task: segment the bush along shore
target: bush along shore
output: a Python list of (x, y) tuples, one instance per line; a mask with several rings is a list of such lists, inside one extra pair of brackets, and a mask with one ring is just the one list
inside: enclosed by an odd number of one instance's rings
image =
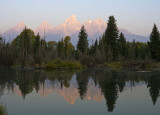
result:
[(151, 71), (149, 72), (155, 71), (153, 72), (158, 71), (160, 71), (160, 63), (159, 62), (155, 62), (143, 61), (139, 61), (133, 60), (135, 61), (131, 61), (119, 62), (109, 62), (111, 63), (107, 62), (104, 64), (105, 66), (106, 67), (114, 69), (132, 69), (136, 71)]
[[(41, 64), (27, 65), (22, 68), (23, 69), (34, 70), (32, 69), (43, 70), (51, 70), (66, 69), (82, 69), (86, 68), (86, 65), (82, 65), (81, 63), (77, 61), (72, 61), (62, 60), (56, 59), (58, 60), (55, 60), (48, 62), (45, 64)], [(14, 68), (21, 68), (21, 65), (20, 64), (16, 64), (10, 67)]]
[(14, 40), (10, 42), (6, 42), (3, 36), (0, 35), (0, 66), (8, 66), (19, 65), (23, 68), (27, 68), (28, 69), (32, 68), (39, 69), (46, 69), (50, 70), (55, 69), (77, 69), (87, 67), (103, 67), (105, 66), (115, 68), (132, 68), (143, 69), (155, 67), (160, 61), (160, 35), (157, 26), (154, 24), (150, 37), (149, 41), (146, 43), (134, 41), (130, 42), (126, 41), (126, 39), (123, 33), (119, 33), (116, 20), (114, 16), (110, 16), (108, 20), (106, 29), (103, 35), (99, 39), (95, 39), (92, 43), (92, 45), (89, 45), (88, 40), (88, 35), (86, 30), (84, 26), (82, 26), (77, 37), (78, 37), (78, 42), (76, 46), (72, 44), (70, 36), (65, 36), (61, 40), (57, 42), (53, 41), (46, 41), (45, 34), (43, 38), (38, 33), (36, 36), (32, 29), (25, 27), (24, 29)]
[(47, 62), (46, 67), (47, 70), (60, 69), (82, 69), (86, 67), (86, 66), (81, 64), (80, 62), (74, 61), (69, 61), (57, 60), (53, 60), (55, 61)]
[[(90, 64), (89, 66), (85, 65), (82, 65), (80, 62), (76, 61), (72, 61), (62, 60), (56, 59), (58, 60), (55, 60), (48, 62), (45, 64), (40, 64), (42, 65), (36, 64), (28, 66), (24, 66), (24, 68), (22, 68), (22, 69), (33, 70), (50, 70), (48, 71), (57, 70), (68, 70), (73, 69), (73, 70), (77, 69), (80, 70), (78, 69), (95, 68), (103, 68), (103, 69), (107, 68), (120, 70), (123, 69), (131, 69), (137, 71), (148, 71), (152, 72), (159, 71), (160, 69), (160, 64), (159, 62), (145, 61), (138, 61), (136, 60), (120, 62), (121, 61), (111, 62), (105, 62), (104, 64), (100, 64), (94, 65), (96, 64)], [(21, 68), (21, 65), (12, 65), (14, 66), (10, 66), (15, 69), (16, 68), (21, 69)]]

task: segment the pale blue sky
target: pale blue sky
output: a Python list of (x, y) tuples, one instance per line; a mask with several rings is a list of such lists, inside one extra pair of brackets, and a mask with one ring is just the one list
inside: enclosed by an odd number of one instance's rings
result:
[(84, 22), (85, 20), (89, 19), (93, 20), (97, 18), (103, 18), (106, 23), (110, 15), (114, 15), (117, 20), (117, 23), (119, 27), (124, 28), (130, 31), (131, 32), (141, 35), (149, 35), (153, 26), (154, 23), (156, 23), (160, 30), (160, 0), (0, 0), (0, 31), (1, 33), (5, 31), (9, 28), (15, 25), (20, 22), (24, 22), (27, 26), (31, 28), (35, 28), (40, 25), (43, 21), (47, 21), (54, 27), (64, 22), (67, 18), (73, 14), (75, 14), (77, 18), (80, 22)]

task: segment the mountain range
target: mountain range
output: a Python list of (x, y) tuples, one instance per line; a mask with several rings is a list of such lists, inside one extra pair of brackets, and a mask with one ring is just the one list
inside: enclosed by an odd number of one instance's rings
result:
[[(98, 18), (98, 19), (91, 21), (93, 20), (88, 20), (82, 23), (78, 21), (75, 15), (72, 15), (63, 23), (56, 27), (52, 27), (48, 22), (43, 22), (40, 26), (33, 30), (37, 35), (38, 31), (42, 39), (43, 37), (44, 39), (44, 34), (45, 32), (45, 37), (46, 41), (58, 41), (62, 39), (63, 38), (68, 35), (71, 36), (71, 42), (75, 45), (77, 44), (78, 40), (78, 34), (82, 25), (84, 25), (88, 34), (89, 45), (90, 43), (91, 45), (93, 41), (95, 41), (96, 37), (98, 40), (100, 36), (101, 37), (105, 30), (107, 26), (107, 25), (103, 20), (102, 18)], [(22, 22), (20, 23), (6, 31), (7, 32), (2, 33), (2, 35), (6, 40), (7, 41), (12, 41), (16, 36), (20, 34), (26, 25)], [(119, 28), (119, 31), (124, 33), (125, 36), (127, 41), (133, 41), (133, 40), (141, 42), (146, 42), (150, 39), (149, 38), (148, 36), (143, 36), (134, 34), (130, 32), (125, 29), (121, 28)]]

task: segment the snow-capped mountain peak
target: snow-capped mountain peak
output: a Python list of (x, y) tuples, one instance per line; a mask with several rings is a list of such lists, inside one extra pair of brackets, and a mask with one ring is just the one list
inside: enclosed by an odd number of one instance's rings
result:
[(57, 33), (58, 32), (64, 35), (64, 36), (69, 35), (71, 35), (75, 33), (80, 30), (81, 24), (77, 19), (75, 15), (73, 15), (69, 17), (65, 22), (54, 29), (54, 33)]
[(68, 18), (65, 22), (66, 23), (71, 23), (78, 22), (76, 16), (74, 14)]

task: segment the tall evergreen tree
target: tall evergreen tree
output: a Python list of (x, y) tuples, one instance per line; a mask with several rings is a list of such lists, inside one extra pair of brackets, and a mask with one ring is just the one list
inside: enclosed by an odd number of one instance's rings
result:
[(160, 60), (160, 34), (156, 25), (154, 24), (152, 31), (150, 35), (150, 42), (149, 40), (148, 44), (150, 51), (152, 59), (156, 60)]
[(47, 42), (45, 40), (45, 35), (44, 38), (40, 40), (40, 56), (43, 62), (46, 63), (47, 51)]
[(102, 38), (99, 38), (99, 43), (98, 48), (100, 52), (100, 57), (99, 55), (100, 59), (100, 62), (101, 64), (104, 63), (105, 59), (106, 59), (105, 56), (105, 52), (104, 41), (105, 35), (103, 34)]
[(33, 51), (34, 55), (35, 63), (40, 63), (40, 52), (41, 54), (40, 49), (41, 51), (40, 46), (40, 37), (39, 32), (35, 38), (33, 45), (33, 49), (34, 53)]
[(88, 42), (87, 37), (89, 36), (87, 34), (84, 26), (82, 26), (80, 32), (79, 33), (79, 37), (78, 35), (79, 39), (77, 46), (77, 48), (80, 52), (81, 51), (82, 54), (87, 54), (88, 46), (89, 45)]
[(107, 57), (109, 61), (116, 61), (118, 55), (117, 46), (118, 32), (119, 34), (118, 28), (116, 24), (116, 20), (115, 20), (114, 16), (110, 16), (108, 22), (107, 27), (105, 31), (105, 34), (104, 43)]
[(2, 35), (0, 35), (0, 45), (1, 45), (3, 40)]
[(34, 51), (34, 55), (38, 54), (39, 53), (40, 45), (40, 39), (39, 32), (35, 38), (33, 45)]
[(19, 40), (20, 44), (19, 50), (20, 52), (20, 58), (22, 67), (24, 67), (24, 66), (29, 59), (30, 57), (31, 59), (32, 49), (32, 44), (33, 40), (35, 37), (34, 32), (32, 30), (28, 29), (25, 27), (23, 31), (22, 30), (21, 34), (16, 38), (21, 40)]
[(159, 76), (155, 75), (153, 75), (153, 77), (152, 75), (148, 81), (147, 87), (149, 88), (150, 95), (152, 99), (153, 105), (155, 105), (159, 97), (160, 93), (160, 83), (159, 85), (160, 80)]
[(58, 56), (59, 58), (63, 58), (64, 56), (64, 43), (63, 39), (57, 43), (57, 50)]
[(96, 53), (98, 49), (98, 43), (97, 38), (94, 44), (94, 53)]
[(118, 40), (118, 44), (119, 54), (124, 57), (126, 56), (126, 40), (123, 33), (121, 31), (121, 33)]

